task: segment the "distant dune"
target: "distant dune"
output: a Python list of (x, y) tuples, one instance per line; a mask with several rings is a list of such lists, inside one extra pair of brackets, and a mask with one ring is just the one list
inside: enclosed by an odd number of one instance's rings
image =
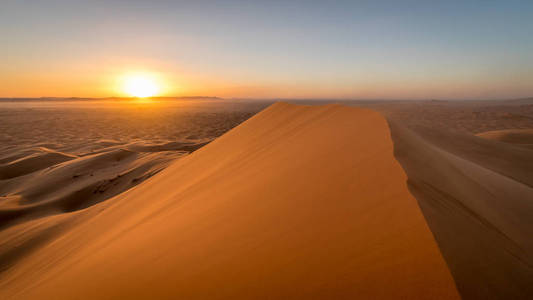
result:
[[(191, 145), (179, 145), (172, 151), (151, 151), (154, 145), (144, 145), (134, 144), (128, 146), (108, 147), (97, 152), (78, 157), (43, 149), (36, 153), (4, 165), (0, 165), (0, 179), (4, 180), (0, 188), (0, 193), (12, 196), (0, 197), (0, 230), (12, 224), (45, 216), (82, 209), (114, 196), (138, 184), (166, 167), (172, 160), (185, 155), (191, 150)], [(165, 145), (160, 145), (156, 147), (164, 149)]]
[(491, 131), (485, 132), (478, 134), (478, 136), (484, 138), (512, 144), (519, 146), (533, 149), (533, 129), (508, 129), (506, 130), (501, 130)]
[(54, 165), (60, 163), (76, 158), (75, 156), (50, 150), (44, 147), (40, 147), (38, 152), (32, 155), (29, 155), (15, 160), (7, 164), (0, 165), (0, 179), (8, 179), (28, 174)]
[[(26, 235), (42, 236), (20, 247), (38, 247), (1, 275), (0, 296), (5, 297), (50, 299), (55, 298), (180, 298), (187, 299), (224, 298), (228, 299), (289, 298), (459, 298), (453, 279), (416, 201), (407, 189), (405, 173), (393, 156), (393, 145), (386, 120), (378, 113), (369, 110), (332, 105), (313, 107), (277, 103), (191, 155), (178, 160), (163, 171), (136, 187), (107, 201), (79, 211), (37, 219), (5, 230), (0, 238), (15, 244)], [(46, 242), (40, 241), (49, 233), (56, 237)]]

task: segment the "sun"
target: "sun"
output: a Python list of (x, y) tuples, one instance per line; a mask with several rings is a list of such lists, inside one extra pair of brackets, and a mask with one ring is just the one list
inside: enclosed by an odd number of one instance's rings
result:
[(157, 95), (160, 91), (160, 87), (156, 80), (151, 76), (143, 74), (135, 74), (131, 75), (125, 76), (122, 88), (125, 93), (133, 97), (141, 98), (152, 97)]

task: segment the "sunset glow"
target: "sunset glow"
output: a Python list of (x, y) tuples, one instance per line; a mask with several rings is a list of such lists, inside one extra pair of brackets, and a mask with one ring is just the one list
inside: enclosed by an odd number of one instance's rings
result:
[(140, 98), (152, 97), (157, 95), (160, 91), (160, 86), (156, 80), (149, 75), (139, 74), (132, 74), (134, 75), (129, 75), (124, 78), (122, 88), (124, 93), (130, 96)]
[[(533, 93), (533, 40), (531, 33), (533, 26), (533, 1), (470, 1), (409, 1), (417, 4), (407, 5), (402, 1), (385, 0), (369, 1), (337, 1), (333, 4), (319, 1), (305, 4), (295, 1), (251, 1), (244, 5), (239, 1), (229, 1), (227, 5), (214, 5), (207, 1), (135, 1), (105, 1), (106, 5), (87, 1), (52, 0), (48, 1), (2, 1), (0, 12), (0, 36), (4, 38), (0, 52), (2, 63), (0, 70), (0, 97), (178, 97), (204, 95), (233, 98), (269, 99), (273, 98), (338, 99), (505, 99), (530, 97)], [(122, 75), (138, 73), (142, 75), (123, 82)]]
[(0, 299), (165, 299), (169, 298), (238, 300), (257, 299), (533, 299), (533, 42), (533, 0), (391, 0), (297, 1), (231, 0), (223, 1), (121, 0), (0, 0)]

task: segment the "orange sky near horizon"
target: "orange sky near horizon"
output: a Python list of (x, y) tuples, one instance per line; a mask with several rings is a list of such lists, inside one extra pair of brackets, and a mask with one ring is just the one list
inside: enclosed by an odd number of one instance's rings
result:
[(208, 1), (189, 2), (159, 1), (152, 3), (141, 1), (84, 2), (59, 0), (22, 2), (7, 0), (0, 10), (0, 97), (115, 97), (128, 96), (121, 87), (120, 80), (126, 73), (145, 72), (157, 75), (161, 90), (158, 96), (214, 96), (230, 98), (405, 99), (507, 99), (533, 96), (533, 39), (530, 34), (533, 27), (533, 3), (497, 3), (452, 1), (432, 2), (417, 1), (411, 6), (390, 0), (370, 1), (340, 1), (334, 4), (295, 2), (228, 1), (226, 6), (213, 5)]
[[(156, 96), (162, 97), (211, 96), (230, 98), (291, 98), (322, 99), (326, 98), (337, 99), (498, 99), (513, 97), (526, 97), (530, 95), (531, 89), (528, 84), (490, 87), (490, 84), (471, 84), (459, 82), (435, 82), (431, 83), (423, 82), (417, 83), (397, 81), (371, 81), (356, 83), (349, 85), (342, 82), (300, 82), (296, 80), (291, 84), (283, 82), (238, 82), (216, 77), (212, 78), (194, 75), (181, 75), (158, 72), (158, 79), (160, 91)], [(124, 91), (119, 79), (128, 73), (145, 72), (153, 73), (152, 69), (145, 69), (135, 69), (97, 74), (89, 72), (75, 75), (68, 73), (28, 73), (6, 76), (0, 74), (0, 97), (8, 98), (69, 97), (127, 97), (131, 96)]]
[(154, 75), (162, 90), (155, 96), (213, 96), (231, 98), (274, 98), (389, 99), (483, 99), (530, 96), (531, 86), (525, 82), (521, 84), (513, 75), (507, 84), (499, 80), (492, 80), (488, 77), (469, 80), (454, 73), (442, 74), (433, 80), (429, 81), (420, 76), (397, 76), (393, 74), (378, 74), (348, 78), (337, 76), (322, 76), (322, 78), (298, 78), (289, 74), (281, 74), (276, 78), (262, 78), (253, 72), (237, 72), (218, 70), (214, 72), (194, 72), (171, 63), (147, 61), (139, 57), (140, 65), (130, 62), (113, 65), (107, 61), (87, 63), (67, 62), (55, 63), (55, 68), (47, 69), (47, 64), (43, 62), (28, 66), (27, 70), (22, 69), (4, 70), (0, 73), (0, 97), (130, 97), (122, 88), (121, 78), (130, 73), (145, 73)]

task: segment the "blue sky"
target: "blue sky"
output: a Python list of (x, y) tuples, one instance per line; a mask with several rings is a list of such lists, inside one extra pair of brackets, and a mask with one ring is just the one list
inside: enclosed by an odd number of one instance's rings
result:
[(165, 80), (167, 94), (178, 95), (194, 94), (259, 98), (263, 97), (393, 99), (448, 98), (452, 99), (493, 98), (512, 98), (533, 96), (533, 1), (227, 1), (7, 1), (2, 2), (0, 13), (0, 83), (0, 96), (104, 96), (116, 94), (114, 78), (131, 71), (158, 72)]

